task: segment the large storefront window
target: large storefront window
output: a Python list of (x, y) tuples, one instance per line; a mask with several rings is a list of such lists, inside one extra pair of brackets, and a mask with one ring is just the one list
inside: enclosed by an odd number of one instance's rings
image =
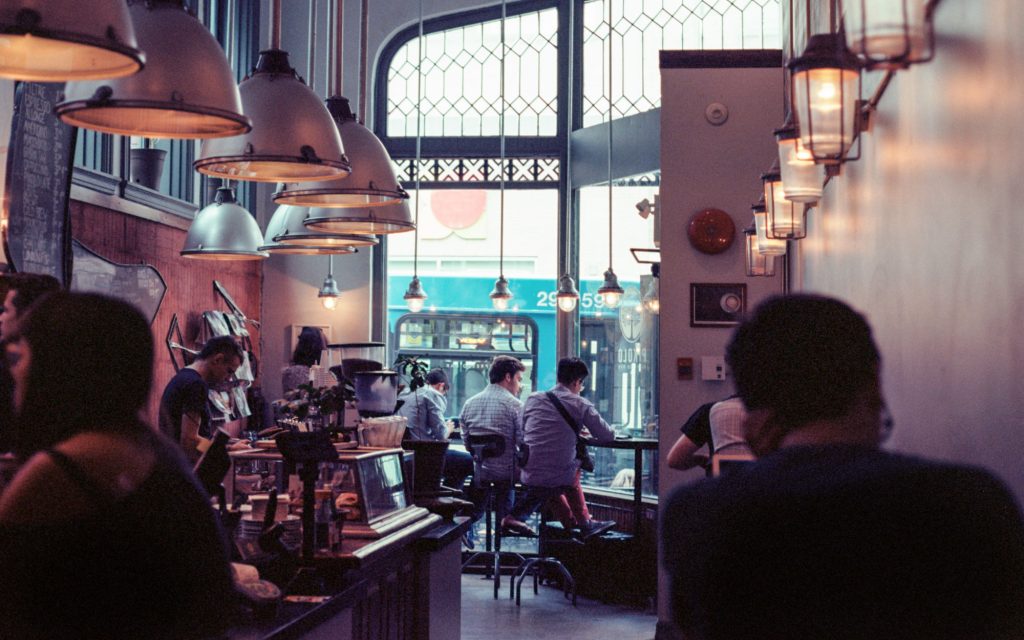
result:
[(521, 359), (525, 365), (523, 398), (535, 388), (547, 388), (555, 383), (555, 294), (557, 274), (557, 234), (544, 231), (557, 228), (557, 190), (505, 190), (504, 272), (514, 296), (505, 312), (495, 311), (488, 296), (499, 274), (500, 192), (492, 189), (422, 189), (420, 207), (418, 275), (429, 297), (422, 312), (410, 314), (402, 298), (413, 272), (414, 234), (399, 234), (389, 239), (388, 288), (388, 321), (394, 355), (415, 355), (447, 370), (453, 384), (447, 413), (457, 417), (465, 400), (487, 385), (487, 369), (493, 355), (507, 354)]

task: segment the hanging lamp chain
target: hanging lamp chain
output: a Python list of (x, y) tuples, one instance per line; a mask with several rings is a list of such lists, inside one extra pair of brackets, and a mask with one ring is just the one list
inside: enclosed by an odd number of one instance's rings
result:
[(415, 210), (414, 245), (414, 278), (418, 278), (418, 236), (421, 193), (421, 181), (420, 170), (422, 135), (421, 127), (422, 121), (422, 98), (423, 78), (422, 74), (424, 29), (423, 24), (423, 0), (419, 0), (418, 43), (417, 76), (417, 107), (415, 161), (413, 169), (414, 173), (416, 194)]
[(612, 270), (612, 240), (613, 218), (612, 214), (613, 206), (612, 200), (613, 146), (612, 124), (613, 116), (613, 82), (612, 63), (613, 59), (612, 52), (613, 35), (612, 10), (612, 0), (605, 0), (608, 4), (608, 103), (608, 155), (607, 160), (608, 182), (608, 226), (609, 238), (608, 242), (609, 270)]
[(500, 182), (499, 251), (499, 276), (504, 279), (503, 265), (504, 237), (505, 189), (505, 159), (506, 155), (505, 140), (505, 115), (506, 107), (505, 84), (506, 42), (506, 0), (502, 0), (501, 9), (500, 36), (501, 48), (499, 94), (500, 92), (500, 111), (499, 124)]

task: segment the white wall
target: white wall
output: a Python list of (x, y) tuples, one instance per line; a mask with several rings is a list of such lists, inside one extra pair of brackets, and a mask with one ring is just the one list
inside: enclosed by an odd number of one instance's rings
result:
[(828, 186), (822, 208), (811, 216), (809, 238), (804, 243), (804, 288), (839, 296), (868, 315), (883, 355), (883, 385), (896, 425), (889, 447), (900, 451), (981, 465), (992, 469), (1011, 485), (1020, 500), (1024, 495), (1024, 334), (1020, 331), (1024, 310), (1024, 219), (1021, 215), (1024, 187), (1019, 170), (1024, 153), (1024, 95), (1017, 79), (1024, 75), (1024, 47), (1019, 34), (1024, 22), (1024, 4), (1016, 0), (945, 0), (937, 10), (937, 55), (933, 61), (898, 73), (882, 99), (874, 131), (864, 137), (863, 159), (846, 165), (843, 175)]

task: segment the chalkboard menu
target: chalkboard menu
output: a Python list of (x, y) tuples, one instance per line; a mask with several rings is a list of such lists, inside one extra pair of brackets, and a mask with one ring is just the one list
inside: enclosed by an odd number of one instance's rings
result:
[(124, 300), (135, 305), (152, 323), (159, 308), (167, 288), (164, 280), (158, 270), (150, 265), (125, 265), (112, 262), (95, 253), (76, 240), (72, 240), (73, 272), (70, 289), (76, 291), (101, 293)]
[(19, 83), (16, 93), (6, 178), (6, 201), (8, 205), (8, 226), (5, 245), (8, 260), (16, 271), (52, 275), (66, 286), (70, 273), (70, 220), (68, 208), (76, 133), (76, 129), (65, 124), (53, 114), (54, 106), (62, 99), (63, 83)]

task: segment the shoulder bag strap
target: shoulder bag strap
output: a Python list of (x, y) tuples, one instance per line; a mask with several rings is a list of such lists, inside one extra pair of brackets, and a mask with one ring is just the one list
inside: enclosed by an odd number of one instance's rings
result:
[(573, 430), (577, 437), (580, 437), (580, 427), (576, 420), (572, 417), (558, 398), (552, 391), (547, 391), (545, 394), (562, 416), (566, 422)]

